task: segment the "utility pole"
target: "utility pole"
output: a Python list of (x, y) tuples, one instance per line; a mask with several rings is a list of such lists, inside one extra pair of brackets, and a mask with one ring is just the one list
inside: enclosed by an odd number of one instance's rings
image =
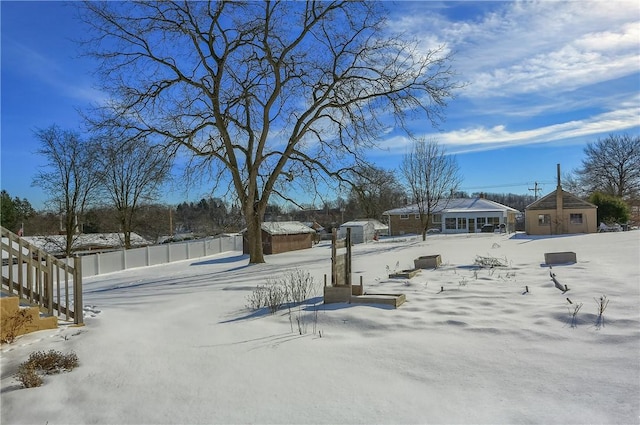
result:
[(537, 201), (538, 193), (541, 189), (538, 186), (538, 182), (535, 182), (534, 184), (534, 188), (528, 188), (529, 191), (533, 191), (534, 193), (534, 202), (536, 199)]

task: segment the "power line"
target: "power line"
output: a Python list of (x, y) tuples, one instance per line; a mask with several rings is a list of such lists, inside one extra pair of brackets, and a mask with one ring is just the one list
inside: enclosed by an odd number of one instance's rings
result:
[[(460, 188), (461, 191), (465, 191), (481, 189), (502, 188), (506, 187), (529, 186), (532, 182), (525, 182), (521, 183), (511, 183), (499, 185), (490, 185), (492, 186), (487, 185), (472, 187), (466, 187)], [(554, 183), (551, 181), (543, 181), (541, 182), (536, 182), (537, 185)], [(538, 189), (541, 190), (543, 189)]]
[(534, 193), (534, 200), (537, 200), (538, 196), (538, 192), (541, 190), (538, 186), (538, 182), (536, 181), (534, 184), (534, 188), (528, 188), (529, 191), (533, 191)]

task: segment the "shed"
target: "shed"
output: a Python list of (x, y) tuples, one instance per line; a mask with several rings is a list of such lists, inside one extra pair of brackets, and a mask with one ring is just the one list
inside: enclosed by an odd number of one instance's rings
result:
[[(263, 252), (265, 255), (274, 254), (303, 249), (312, 248), (314, 238), (316, 231), (303, 223), (295, 221), (288, 221), (286, 222), (264, 222), (261, 227), (262, 231), (262, 236)], [(249, 252), (246, 234), (246, 229), (243, 233), (243, 253), (248, 254)]]
[(354, 244), (365, 243), (374, 240), (376, 236), (376, 226), (373, 222), (378, 220), (363, 219), (346, 222), (341, 225), (338, 231), (338, 237), (343, 239), (346, 235), (346, 229), (351, 228), (351, 242)]

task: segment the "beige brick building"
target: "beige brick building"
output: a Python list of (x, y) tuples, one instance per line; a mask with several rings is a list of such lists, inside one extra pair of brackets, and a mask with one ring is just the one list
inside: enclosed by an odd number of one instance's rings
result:
[(525, 210), (525, 230), (528, 235), (550, 235), (584, 233), (596, 233), (598, 228), (597, 215), (597, 206), (585, 201), (570, 193), (565, 191), (558, 185), (557, 189), (553, 192), (527, 206)]

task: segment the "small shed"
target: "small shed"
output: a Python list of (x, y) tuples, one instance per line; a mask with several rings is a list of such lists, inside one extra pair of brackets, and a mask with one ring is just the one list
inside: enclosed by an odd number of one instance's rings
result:
[(376, 236), (376, 227), (374, 223), (375, 220), (361, 219), (363, 220), (355, 220), (347, 222), (341, 225), (338, 231), (338, 238), (342, 238), (346, 237), (346, 229), (351, 228), (351, 242), (354, 244), (365, 243), (374, 240)]
[[(282, 253), (297, 250), (312, 248), (314, 237), (317, 231), (302, 223), (295, 221), (288, 221), (286, 222), (266, 222), (262, 223), (262, 236), (263, 252), (265, 255)], [(248, 254), (249, 252), (246, 234), (243, 230), (243, 253)]]

